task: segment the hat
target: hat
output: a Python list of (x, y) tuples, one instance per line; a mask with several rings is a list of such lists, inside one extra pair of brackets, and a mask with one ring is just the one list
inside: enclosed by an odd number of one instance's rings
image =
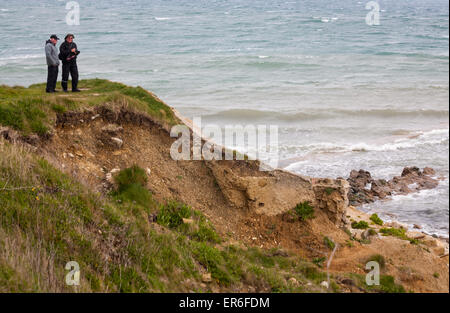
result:
[(69, 35), (68, 33), (65, 37), (66, 40), (69, 36), (70, 37), (76, 38), (75, 37), (74, 35), (69, 33)]
[(49, 37), (52, 39), (54, 39), (58, 40), (60, 39), (56, 36), (58, 35), (53, 34)]

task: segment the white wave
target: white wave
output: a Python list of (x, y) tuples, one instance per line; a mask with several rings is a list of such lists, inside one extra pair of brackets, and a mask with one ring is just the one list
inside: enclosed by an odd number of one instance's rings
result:
[(14, 60), (31, 59), (36, 58), (40, 58), (44, 56), (41, 54), (27, 54), (25, 55), (21, 55), (6, 57), (0, 58), (0, 61)]
[(172, 20), (174, 18), (168, 17), (155, 17), (154, 19), (158, 21)]
[(25, 50), (29, 50), (27, 51), (32, 50), (40, 50), (44, 48), (41, 47), (18, 47), (20, 48), (15, 49), (20, 51)]
[(447, 135), (448, 138), (449, 134), (449, 129), (447, 128), (445, 129), (436, 129), (428, 131), (426, 131), (421, 133), (420, 136), (425, 137), (427, 137), (435, 135)]
[(393, 195), (391, 198), (392, 201), (402, 202), (408, 200), (412, 200), (416, 199), (433, 198), (441, 194), (442, 192), (439, 188), (436, 188), (432, 189), (428, 189), (422, 190), (404, 195), (400, 194)]
[(428, 132), (424, 132), (411, 138), (402, 138), (390, 143), (379, 144), (373, 143), (364, 143), (364, 142), (352, 144), (339, 144), (328, 142), (322, 142), (304, 145), (285, 145), (281, 147), (281, 149), (292, 150), (292, 149), (311, 153), (334, 153), (357, 152), (365, 152), (376, 151), (381, 152), (412, 148), (423, 145), (442, 144), (449, 140), (448, 130), (436, 129)]

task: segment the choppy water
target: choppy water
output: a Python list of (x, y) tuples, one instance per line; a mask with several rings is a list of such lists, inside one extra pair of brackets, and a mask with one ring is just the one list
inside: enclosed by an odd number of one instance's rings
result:
[(367, 169), (376, 177), (385, 178), (399, 174), (404, 166), (432, 166), (445, 180), (438, 189), (406, 197), (396, 197), (392, 202), (378, 203), (365, 208), (389, 219), (388, 213), (394, 213), (399, 221), (423, 224), (429, 232), (448, 236), (449, 222), (449, 134), (448, 130), (449, 116), (449, 6), (447, 0), (402, 0), (380, 1), (380, 26), (365, 25), (366, 1), (332, 0), (285, 1), (269, 0), (194, 1), (170, 0), (149, 1), (139, 0), (120, 1), (116, 0), (80, 1), (81, 23), (78, 27), (65, 24), (65, 1), (12, 1), (0, 0), (0, 84), (27, 85), (45, 80), (46, 71), (42, 45), (49, 34), (74, 32), (80, 51), (79, 66), (82, 78), (100, 77), (146, 87), (187, 116), (203, 115), (203, 123), (234, 124), (277, 124), (280, 128), (281, 156), (286, 169), (311, 176), (346, 177), (351, 169)]

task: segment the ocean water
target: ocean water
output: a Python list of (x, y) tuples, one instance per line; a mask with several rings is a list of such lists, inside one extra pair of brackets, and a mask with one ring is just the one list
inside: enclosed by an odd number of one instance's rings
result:
[(43, 44), (50, 34), (55, 33), (62, 37), (69, 32), (76, 33), (75, 41), (81, 51), (79, 66), (81, 78), (105, 78), (147, 88), (188, 117), (202, 116), (203, 123), (228, 124), (267, 124), (279, 126), (281, 166), (288, 170), (309, 176), (346, 177), (352, 169), (368, 169), (375, 178), (389, 178), (400, 173), (404, 166), (434, 167), (443, 180), (437, 189), (373, 204), (362, 208), (369, 212), (376, 212), (386, 219), (394, 219), (411, 224), (421, 224), (427, 232), (448, 237), (449, 227), (449, 6), (448, 0), (380, 0), (380, 25), (370, 26), (365, 23), (367, 1), (331, 0), (282, 1), (274, 0), (192, 0), (124, 1), (114, 0), (80, 1), (80, 25), (66, 25), (66, 1), (48, 0), (42, 1), (0, 0), (0, 84), (27, 85), (45, 81), (46, 71)]

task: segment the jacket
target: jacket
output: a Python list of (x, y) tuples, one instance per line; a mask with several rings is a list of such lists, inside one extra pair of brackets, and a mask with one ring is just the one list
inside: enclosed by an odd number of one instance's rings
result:
[[(61, 44), (60, 49), (59, 59), (62, 60), (63, 64), (66, 63), (76, 62), (77, 57), (80, 52), (79, 50), (78, 52), (77, 46), (74, 42), (70, 43), (69, 44), (66, 40), (65, 42)], [(75, 48), (77, 52), (73, 53), (71, 50)]]
[(57, 49), (55, 45), (49, 40), (46, 41), (45, 50), (47, 65), (50, 66), (59, 66), (60, 62), (59, 62)]

